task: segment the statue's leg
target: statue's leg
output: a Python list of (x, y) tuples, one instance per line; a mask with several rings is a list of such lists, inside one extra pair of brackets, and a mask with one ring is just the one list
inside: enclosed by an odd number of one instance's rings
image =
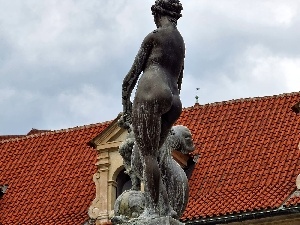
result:
[(141, 161), (141, 157), (139, 151), (136, 144), (135, 144), (132, 152), (131, 161), (131, 171), (132, 189), (138, 191), (140, 191), (141, 185), (141, 181), (143, 174), (143, 166)]
[[(163, 105), (159, 102), (136, 101), (133, 106), (132, 117), (132, 124), (137, 147), (141, 155), (141, 159), (143, 164), (143, 179), (145, 186), (145, 213), (151, 214), (155, 216), (156, 214), (167, 215), (173, 215), (172, 209), (169, 205), (168, 197), (166, 193), (166, 189), (161, 187), (163, 186), (161, 177), (161, 173), (158, 162), (159, 149), (163, 144), (173, 124), (180, 115), (182, 108), (179, 96), (173, 96), (173, 100), (169, 106), (165, 101)], [(159, 205), (159, 196), (161, 196), (160, 202), (166, 205), (161, 212)]]
[(139, 178), (134, 174), (133, 173), (131, 177), (132, 185), (132, 190), (139, 191), (141, 190), (141, 183)]
[(137, 147), (141, 155), (141, 159), (143, 164), (143, 179), (145, 187), (145, 213), (143, 214), (148, 214), (148, 216), (159, 216), (159, 209), (158, 205), (161, 177), (159, 166), (157, 161), (160, 138), (161, 128), (161, 116), (156, 105), (145, 102), (142, 104), (136, 105), (134, 106), (132, 124), (135, 135)]

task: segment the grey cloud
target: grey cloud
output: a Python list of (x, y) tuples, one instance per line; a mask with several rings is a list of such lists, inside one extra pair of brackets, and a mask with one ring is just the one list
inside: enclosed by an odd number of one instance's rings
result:
[[(121, 82), (130, 68), (139, 47), (145, 35), (155, 29), (150, 7), (154, 0), (115, 0), (105, 1), (101, 0), (39, 1), (35, 0), (21, 1), (1, 1), (0, 17), (0, 109), (0, 134), (23, 134), (33, 127), (40, 129), (58, 129), (113, 119), (121, 109)], [(178, 23), (178, 27), (185, 40), (187, 49), (185, 71), (181, 95), (184, 107), (194, 105), (197, 86), (201, 88), (199, 92), (201, 104), (234, 98), (260, 96), (292, 91), (296, 89), (295, 84), (292, 88), (290, 83), (294, 81), (298, 70), (299, 48), (300, 2), (295, 0), (280, 1), (258, 0), (251, 1), (229, 0), (205, 1), (191, 0), (182, 2), (184, 7), (183, 16)]]

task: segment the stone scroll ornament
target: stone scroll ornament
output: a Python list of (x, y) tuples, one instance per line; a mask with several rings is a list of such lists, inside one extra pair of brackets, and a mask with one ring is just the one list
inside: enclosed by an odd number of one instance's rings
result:
[[(124, 159), (125, 167), (132, 180), (133, 186), (132, 191), (124, 193), (117, 199), (115, 207), (115, 216), (112, 220), (114, 224), (181, 224), (178, 220), (183, 210), (175, 203), (179, 201), (180, 206), (186, 205), (187, 197), (187, 181), (182, 169), (175, 164), (172, 158), (165, 157), (170, 150), (172, 135), (177, 129), (171, 127), (180, 116), (182, 109), (181, 101), (179, 96), (183, 74), (185, 52), (185, 46), (183, 38), (177, 28), (177, 21), (181, 16), (182, 4), (177, 0), (157, 0), (151, 8), (157, 29), (147, 35), (143, 41), (132, 66), (125, 78), (122, 87), (122, 95), (123, 113), (120, 124), (130, 131), (128, 138), (120, 148), (120, 152)], [(130, 100), (131, 94), (139, 79), (133, 103)], [(186, 188), (177, 188), (177, 182), (186, 183)], [(140, 181), (144, 182), (144, 192), (139, 192)], [(177, 199), (180, 194), (183, 199)]]

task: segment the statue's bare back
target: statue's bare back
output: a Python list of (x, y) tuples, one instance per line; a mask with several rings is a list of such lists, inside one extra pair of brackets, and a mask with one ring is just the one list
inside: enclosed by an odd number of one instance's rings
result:
[(142, 75), (139, 81), (134, 101), (134, 108), (145, 102), (154, 102), (160, 106), (159, 112), (163, 114), (167, 113), (172, 107), (179, 112), (174, 112), (176, 115), (181, 113), (181, 103), (179, 99), (179, 95), (178, 80), (181, 75), (183, 67), (185, 52), (185, 48), (183, 39), (177, 28), (171, 25), (165, 28), (159, 28), (147, 36), (144, 40), (142, 47), (146, 45), (145, 49), (150, 48), (149, 55)]

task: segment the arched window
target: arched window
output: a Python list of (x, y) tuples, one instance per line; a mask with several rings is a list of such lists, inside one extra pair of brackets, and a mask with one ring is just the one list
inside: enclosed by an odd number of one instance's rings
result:
[(131, 180), (128, 174), (125, 173), (125, 169), (121, 170), (117, 176), (116, 181), (117, 183), (116, 198), (120, 195), (126, 190), (129, 190), (132, 186)]

